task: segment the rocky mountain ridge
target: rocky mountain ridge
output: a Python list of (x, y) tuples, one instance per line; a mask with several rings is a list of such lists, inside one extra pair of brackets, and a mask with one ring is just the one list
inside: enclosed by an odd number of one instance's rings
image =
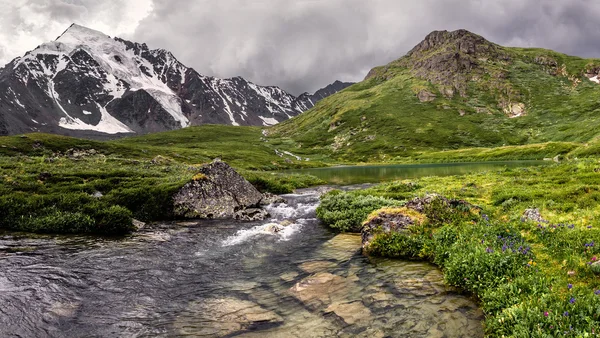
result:
[[(252, 125), (269, 126), (293, 117), (310, 108), (320, 99), (326, 96), (321, 93), (313, 95), (306, 94), (296, 97), (275, 86), (259, 86), (240, 77), (223, 79), (202, 75), (178, 61), (170, 52), (163, 49), (149, 49), (147, 45), (110, 37), (100, 32), (74, 24), (55, 40), (41, 45), (0, 69), (0, 136), (37, 131), (78, 136), (100, 138), (139, 134), (168, 130), (203, 124)], [(332, 93), (345, 87), (336, 83), (325, 93)]]
[(385, 65), (373, 68), (362, 82), (356, 84), (351, 88), (327, 97), (323, 102), (306, 113), (277, 125), (270, 130), (270, 136), (293, 139), (286, 151), (306, 157), (314, 150), (325, 151), (332, 157), (364, 161), (385, 161), (397, 157), (398, 161), (412, 155), (418, 156), (420, 151), (445, 150), (479, 147), (493, 147), (551, 142), (587, 142), (599, 137), (600, 123), (598, 101), (600, 97), (600, 59), (588, 59), (539, 48), (504, 47), (466, 30), (450, 31), (433, 31), (405, 55)]

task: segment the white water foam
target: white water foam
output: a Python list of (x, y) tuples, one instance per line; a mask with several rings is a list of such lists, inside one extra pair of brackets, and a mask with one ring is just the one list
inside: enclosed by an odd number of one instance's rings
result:
[(265, 208), (274, 218), (279, 219), (290, 219), (309, 214), (315, 212), (318, 205), (313, 203), (310, 204), (298, 203), (298, 205), (294, 207), (288, 205), (284, 203), (280, 204), (271, 204)]
[(236, 234), (225, 239), (222, 243), (223, 246), (231, 246), (243, 243), (252, 238), (263, 235), (276, 236), (278, 237), (280, 241), (286, 241), (290, 240), (292, 235), (300, 230), (303, 224), (299, 223), (296, 223), (285, 226), (283, 226), (277, 223), (270, 222), (265, 224), (256, 226), (249, 229), (245, 229), (237, 231)]

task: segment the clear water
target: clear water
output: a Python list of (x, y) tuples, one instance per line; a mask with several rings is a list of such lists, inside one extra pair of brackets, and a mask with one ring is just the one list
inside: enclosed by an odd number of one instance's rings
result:
[(302, 169), (287, 171), (293, 173), (297, 173), (310, 174), (320, 178), (330, 184), (343, 185), (370, 183), (376, 183), (395, 180), (416, 178), (428, 176), (445, 176), (458, 175), (507, 168), (516, 168), (548, 164), (550, 162), (544, 161), (507, 161), (503, 162), (484, 162), (462, 163), (422, 164), (385, 165), (365, 166), (344, 166), (324, 168)]
[[(370, 259), (360, 254), (360, 237), (355, 235), (335, 235), (320, 225), (313, 214), (318, 202), (318, 193), (308, 190), (301, 194), (285, 196), (288, 204), (269, 207), (274, 219), (259, 223), (241, 223), (233, 221), (208, 221), (161, 225), (120, 240), (83, 237), (46, 236), (27, 238), (10, 233), (0, 235), (0, 337), (341, 337), (482, 337), (482, 313), (471, 299), (445, 286), (440, 271), (427, 263), (381, 259)], [(273, 233), (274, 222), (281, 231)]]

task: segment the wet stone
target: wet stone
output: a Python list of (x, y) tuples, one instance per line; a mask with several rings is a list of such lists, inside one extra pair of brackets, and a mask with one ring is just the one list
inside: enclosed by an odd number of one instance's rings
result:
[(279, 315), (252, 302), (231, 297), (224, 298), (203, 300), (189, 305), (188, 311), (176, 320), (175, 325), (180, 335), (194, 335), (199, 336), (222, 337), (245, 331), (253, 328), (259, 326), (280, 325), (283, 320)]

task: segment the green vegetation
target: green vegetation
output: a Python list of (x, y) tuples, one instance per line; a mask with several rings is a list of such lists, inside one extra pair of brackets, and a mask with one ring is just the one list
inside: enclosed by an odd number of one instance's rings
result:
[(287, 193), (295, 189), (323, 183), (315, 177), (304, 175), (284, 175), (263, 170), (314, 165), (316, 163), (280, 157), (261, 138), (260, 128), (241, 128), (218, 126), (203, 126), (169, 132), (105, 142), (85, 140), (46, 134), (30, 134), (22, 136), (0, 137), (0, 228), (32, 232), (69, 233), (89, 233), (105, 235), (123, 234), (133, 230), (132, 218), (144, 221), (154, 221), (174, 219), (172, 197), (187, 181), (204, 179), (198, 172), (201, 163), (210, 162), (215, 156), (230, 161), (237, 169), (263, 192)]
[(342, 232), (348, 231), (353, 232), (359, 232), (362, 221), (373, 211), (384, 206), (392, 206), (396, 203), (392, 200), (381, 197), (367, 196), (356, 196), (346, 193), (341, 193), (337, 190), (327, 194), (322, 198), (321, 203), (316, 211), (318, 217), (322, 220), (325, 225)]
[[(305, 157), (318, 153), (338, 161), (357, 162), (409, 162), (415, 159), (443, 161), (446, 155), (455, 156), (464, 160), (489, 158), (500, 159), (552, 157), (571, 150), (579, 144), (589, 141), (598, 136), (600, 124), (600, 86), (585, 77), (586, 71), (600, 65), (600, 60), (579, 58), (541, 49), (505, 48), (477, 38), (472, 34), (462, 38), (476, 45), (478, 52), (466, 52), (458, 48), (465, 45), (453, 40), (429, 50), (408, 55), (382, 67), (375, 68), (365, 80), (321, 101), (311, 110), (270, 129), (269, 141), (282, 148)], [(493, 148), (504, 147), (508, 152), (487, 149), (483, 152), (459, 153), (462, 148)], [(537, 147), (519, 149), (513, 154), (508, 146), (546, 144), (547, 150)], [(436, 97), (422, 101), (417, 96), (426, 92)], [(464, 69), (455, 65), (461, 62), (466, 65)]]
[[(477, 296), (486, 315), (486, 332), (493, 337), (570, 336), (574, 337), (585, 336), (600, 331), (600, 279), (598, 279), (600, 251), (600, 165), (597, 160), (580, 160), (546, 166), (504, 170), (460, 176), (423, 178), (413, 182), (398, 182), (382, 184), (366, 190), (347, 193), (336, 193), (323, 197), (326, 202), (343, 195), (345, 208), (340, 208), (338, 203), (328, 210), (330, 203), (325, 205), (319, 216), (335, 211), (338, 219), (354, 219), (355, 215), (351, 206), (367, 198), (386, 198), (392, 201), (388, 205), (397, 205), (415, 197), (435, 192), (450, 198), (463, 200), (483, 208), (481, 212), (463, 205), (453, 206), (438, 199), (423, 211), (425, 222), (411, 226), (407, 231), (375, 236), (369, 246), (369, 254), (427, 260), (442, 267), (447, 282)], [(538, 222), (522, 219), (524, 210), (537, 207), (547, 222)]]

